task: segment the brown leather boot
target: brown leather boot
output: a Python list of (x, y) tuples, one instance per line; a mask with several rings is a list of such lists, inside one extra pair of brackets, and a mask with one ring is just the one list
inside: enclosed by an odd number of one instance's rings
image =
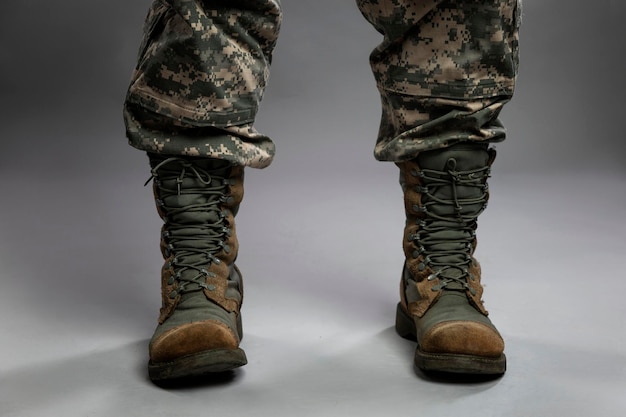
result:
[(165, 262), (162, 269), (162, 305), (158, 325), (150, 343), (149, 376), (154, 381), (201, 375), (233, 369), (248, 363), (245, 354), (239, 346), (242, 336), (240, 309), (243, 297), (243, 287), (241, 275), (235, 264), (238, 248), (234, 219), (243, 196), (243, 168), (221, 160), (184, 157), (171, 157), (149, 154), (157, 210), (164, 223), (162, 228), (161, 249)]
[(476, 245), (477, 218), (487, 205), (488, 195), (487, 179), (496, 153), (483, 144), (463, 143), (445, 149), (423, 152), (415, 160), (399, 163), (401, 184), (404, 192), (405, 208), (407, 218), (403, 245), (406, 258), (401, 284), (401, 301), (397, 309), (396, 328), (399, 335), (418, 341), (414, 363), (421, 370), (471, 374), (503, 374), (506, 368), (503, 339), (489, 319), (483, 304), (480, 265), (473, 256)]

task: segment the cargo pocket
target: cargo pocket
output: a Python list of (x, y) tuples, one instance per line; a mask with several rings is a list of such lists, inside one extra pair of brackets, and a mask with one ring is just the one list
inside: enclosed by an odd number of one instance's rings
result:
[(207, 10), (198, 2), (185, 0), (173, 1), (169, 5), (158, 0), (153, 3), (146, 20), (137, 66), (133, 74), (126, 101), (127, 108), (142, 109), (164, 119), (163, 123), (182, 128), (211, 127), (224, 127), (248, 124), (254, 120), (268, 75), (267, 62), (256, 39), (243, 26), (248, 21), (241, 11), (229, 10), (225, 14)]

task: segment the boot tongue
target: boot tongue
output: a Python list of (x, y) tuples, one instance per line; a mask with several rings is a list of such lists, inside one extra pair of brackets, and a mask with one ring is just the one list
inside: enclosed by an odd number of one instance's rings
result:
[(210, 183), (207, 185), (197, 178), (184, 178), (180, 186), (181, 191), (179, 195), (176, 191), (178, 186), (174, 180), (170, 180), (168, 186), (173, 192), (169, 195), (163, 197), (164, 204), (173, 212), (173, 216), (177, 224), (191, 224), (195, 225), (214, 224), (220, 221), (220, 213), (219, 204), (223, 194), (223, 178), (212, 176), (202, 179)]
[[(221, 182), (215, 179), (210, 186), (218, 191), (214, 193), (193, 193), (194, 189), (193, 184), (188, 184), (189, 179), (185, 179), (182, 194), (168, 197), (164, 200), (170, 209), (181, 209), (171, 217), (174, 223), (170, 229), (171, 236), (176, 241), (178, 264), (195, 265), (205, 267), (211, 262), (209, 254), (214, 254), (221, 250), (220, 243), (222, 239), (223, 218), (221, 212), (220, 203), (222, 195), (221, 190)], [(191, 279), (198, 275), (198, 270), (192, 268), (182, 269), (181, 276), (185, 279)], [(193, 287), (187, 286), (188, 291)]]
[(194, 226), (217, 224), (220, 220), (219, 198), (212, 201), (204, 196), (183, 194), (184, 195), (166, 197), (163, 199), (166, 206), (171, 210), (181, 209), (173, 215), (173, 223), (181, 225), (196, 225)]
[(422, 195), (422, 203), (427, 209), (427, 237), (423, 243), (431, 261), (431, 267), (436, 272), (440, 271), (440, 277), (453, 279), (444, 287), (449, 290), (464, 290), (462, 283), (456, 280), (464, 279), (469, 256), (473, 250), (467, 245), (473, 241), (473, 234), (470, 225), (483, 208), (485, 192), (484, 188), (486, 172), (482, 171), (489, 165), (489, 155), (486, 144), (459, 144), (448, 148), (424, 152), (418, 155), (417, 162), (423, 174), (423, 184), (429, 191)]
[[(161, 190), (160, 197), (167, 213), (167, 218), (169, 238), (176, 248), (176, 260), (182, 280), (186, 282), (185, 292), (203, 289), (197, 283), (201, 268), (207, 268), (212, 261), (212, 255), (222, 250), (221, 243), (225, 232), (221, 204), (225, 198), (226, 182), (231, 164), (227, 161), (191, 159), (193, 166), (179, 159), (165, 165), (159, 169), (159, 179)], [(167, 159), (157, 155), (150, 158), (153, 168)]]
[[(424, 173), (424, 183), (435, 197), (444, 200), (447, 204), (429, 204), (429, 210), (439, 216), (443, 216), (450, 219), (471, 215), (482, 209), (484, 201), (476, 201), (476, 198), (481, 196), (482, 192), (478, 191), (477, 184), (482, 185), (481, 177), (485, 174), (480, 171), (487, 167), (489, 162), (489, 156), (486, 145), (476, 144), (459, 144), (448, 148), (424, 152), (419, 154), (417, 158), (418, 165)], [(467, 174), (473, 171), (479, 171), (473, 174)]]
[[(467, 263), (467, 242), (471, 237), (469, 232), (449, 227), (442, 230), (438, 230), (428, 233), (428, 242), (438, 242), (425, 244), (426, 250), (432, 262), (430, 267), (436, 272), (441, 270), (441, 277), (445, 278), (460, 279), (465, 275), (464, 268)], [(453, 289), (454, 285), (448, 284), (447, 289)], [(442, 222), (436, 222), (434, 226), (436, 226)], [(460, 265), (458, 268), (451, 265)], [(459, 289), (464, 288), (459, 285)]]
[(455, 165), (452, 169), (455, 171), (469, 171), (483, 168), (488, 165), (489, 159), (489, 154), (487, 151), (487, 145), (477, 144), (466, 144), (464, 143), (445, 148), (433, 150), (420, 153), (417, 157), (417, 161), (420, 168), (439, 171), (446, 171), (450, 168), (451, 160), (455, 160)]

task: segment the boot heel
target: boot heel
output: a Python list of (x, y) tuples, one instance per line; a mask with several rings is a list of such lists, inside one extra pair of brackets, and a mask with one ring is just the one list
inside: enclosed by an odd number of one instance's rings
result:
[(407, 312), (406, 313), (400, 303), (398, 303), (397, 307), (395, 327), (398, 334), (403, 338), (411, 340), (416, 341), (416, 332), (415, 325), (413, 320)]

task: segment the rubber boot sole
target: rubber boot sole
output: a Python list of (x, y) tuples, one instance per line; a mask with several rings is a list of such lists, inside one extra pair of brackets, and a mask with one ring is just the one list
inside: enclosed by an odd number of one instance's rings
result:
[(207, 351), (182, 357), (173, 361), (160, 363), (149, 362), (148, 369), (149, 376), (152, 381), (159, 381), (195, 377), (232, 370), (247, 364), (247, 360), (244, 350), (239, 349), (220, 349)]
[(397, 333), (402, 337), (417, 342), (418, 346), (415, 352), (414, 363), (421, 370), (427, 372), (435, 372), (461, 374), (484, 375), (500, 375), (505, 373), (506, 369), (506, 358), (504, 354), (499, 357), (495, 358), (461, 354), (454, 354), (432, 353), (422, 351), (419, 345), (415, 323), (413, 319), (404, 309), (399, 302), (397, 308), (396, 321), (395, 325)]

